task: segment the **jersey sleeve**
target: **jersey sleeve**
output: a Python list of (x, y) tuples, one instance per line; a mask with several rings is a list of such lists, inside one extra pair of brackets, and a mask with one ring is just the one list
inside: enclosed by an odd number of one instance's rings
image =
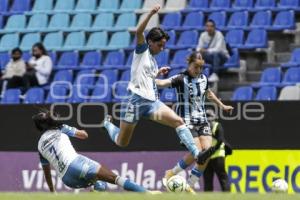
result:
[(145, 52), (148, 48), (148, 44), (144, 43), (142, 44), (140, 44), (136, 45), (135, 52), (137, 54), (141, 54)]
[(68, 126), (70, 125), (63, 124), (61, 128), (61, 132), (71, 137), (75, 137), (75, 136), (77, 129), (74, 127)]
[(40, 152), (39, 155), (40, 163), (43, 165), (49, 165), (50, 164), (49, 161), (42, 156)]
[(171, 81), (171, 86), (172, 88), (176, 88), (180, 86), (180, 84), (182, 84), (183, 79), (181, 74), (177, 74), (179, 75), (175, 75), (169, 78)]

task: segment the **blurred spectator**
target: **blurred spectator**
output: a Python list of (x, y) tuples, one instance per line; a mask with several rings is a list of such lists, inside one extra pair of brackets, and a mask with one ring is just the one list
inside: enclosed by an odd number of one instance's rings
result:
[(9, 89), (12, 88), (17, 88), (23, 86), (23, 78), (22, 78), (26, 71), (26, 65), (23, 59), (22, 58), (22, 53), (21, 49), (17, 48), (14, 48), (11, 53), (11, 59), (6, 66), (0, 81), (0, 86), (1, 84), (0, 90), (4, 89), (5, 88)]
[(52, 62), (51, 58), (47, 55), (47, 52), (45, 48), (42, 43), (37, 43), (33, 45), (32, 50), (32, 56), (30, 60), (28, 61), (27, 66), (27, 71), (24, 76), (23, 79), (24, 77), (25, 88), (27, 89), (31, 87), (37, 86), (41, 86), (47, 84), (52, 70)]
[(219, 80), (218, 75), (217, 75), (220, 69), (228, 59), (229, 55), (228, 51), (226, 47), (226, 43), (223, 35), (220, 31), (216, 30), (215, 23), (213, 20), (208, 20), (206, 23), (205, 32), (202, 33), (199, 39), (198, 45), (197, 47), (197, 51), (200, 51), (206, 63), (207, 63), (212, 65), (212, 70), (213, 72), (208, 79), (211, 82), (215, 82)]

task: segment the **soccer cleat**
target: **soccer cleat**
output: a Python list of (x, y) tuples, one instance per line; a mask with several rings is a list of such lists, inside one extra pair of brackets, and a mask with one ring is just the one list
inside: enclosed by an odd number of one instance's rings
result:
[(192, 187), (188, 184), (186, 186), (186, 191), (187, 193), (195, 195), (196, 193)]
[(199, 153), (197, 159), (197, 163), (202, 165), (215, 153), (218, 148), (219, 150), (219, 148), (222, 143), (223, 142), (218, 142), (216, 145), (211, 147), (206, 150), (203, 151)]
[(166, 186), (167, 184), (167, 180), (168, 180), (173, 176), (175, 175), (171, 169), (166, 171), (165, 170), (165, 175), (163, 179), (162, 180), (163, 185)]
[(110, 115), (106, 115), (104, 121), (111, 122), (112, 122), (112, 116)]

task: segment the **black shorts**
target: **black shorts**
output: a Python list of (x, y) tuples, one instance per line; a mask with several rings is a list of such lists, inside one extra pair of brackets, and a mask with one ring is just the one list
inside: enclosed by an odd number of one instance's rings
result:
[(193, 137), (196, 138), (194, 137), (205, 136), (211, 136), (212, 134), (212, 132), (209, 124), (207, 123), (202, 123), (204, 124), (196, 125), (188, 125), (188, 129), (189, 128), (191, 132)]

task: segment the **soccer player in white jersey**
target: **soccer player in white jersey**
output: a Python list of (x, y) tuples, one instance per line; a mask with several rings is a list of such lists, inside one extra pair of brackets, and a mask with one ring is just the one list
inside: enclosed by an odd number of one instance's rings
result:
[(61, 124), (49, 111), (43, 111), (33, 116), (33, 120), (38, 131), (42, 134), (38, 143), (38, 148), (40, 159), (48, 186), (51, 192), (55, 192), (51, 176), (50, 165), (52, 165), (60, 177), (61, 177), (64, 184), (72, 188), (86, 188), (102, 181), (118, 185), (126, 190), (136, 192), (141, 192), (158, 193), (154, 191), (149, 191), (133, 182), (127, 179), (118, 176), (101, 164), (84, 156), (77, 153), (71, 143), (69, 137), (74, 137), (80, 139), (88, 139), (88, 134), (83, 130), (79, 130), (75, 127), (71, 127), (65, 124)]
[[(218, 149), (212, 147), (212, 135), (210, 126), (207, 120), (205, 109), (205, 97), (207, 97), (225, 111), (232, 111), (233, 107), (228, 105), (224, 105), (208, 87), (207, 77), (202, 72), (202, 70), (204, 63), (200, 53), (194, 52), (187, 58), (188, 66), (187, 70), (171, 77), (168, 79), (156, 79), (157, 86), (161, 88), (168, 87), (176, 88), (178, 102), (176, 105), (176, 111), (179, 116), (181, 116), (191, 131), (196, 144), (200, 151), (211, 148), (214, 150)], [(163, 182), (165, 183), (167, 179), (177, 174), (181, 171), (185, 169), (195, 161), (194, 157), (189, 153), (175, 165), (174, 169), (167, 170)], [(197, 182), (204, 171), (208, 161), (208, 159), (195, 165), (188, 180), (189, 185), (192, 186)]]

